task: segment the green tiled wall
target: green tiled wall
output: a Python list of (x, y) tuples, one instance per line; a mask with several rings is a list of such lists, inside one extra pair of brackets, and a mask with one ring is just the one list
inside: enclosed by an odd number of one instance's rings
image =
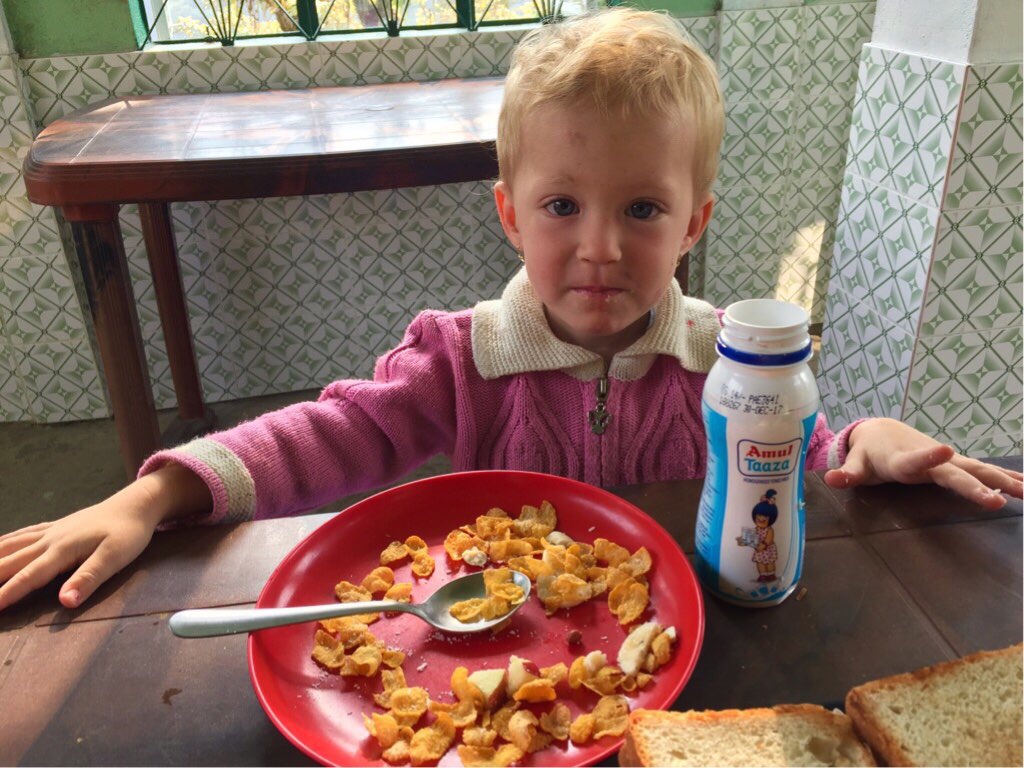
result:
[(720, 15), (718, 60), (727, 106), (727, 121), (717, 193), (719, 202), (705, 242), (703, 295), (719, 307), (742, 298), (773, 296), (803, 305), (816, 323), (821, 321), (831, 265), (831, 254), (860, 50), (870, 37), (874, 3), (799, 4), (766, 8), (764, 3), (731, 4)]
[(1020, 62), (975, 68), (868, 46), (861, 60), (824, 331), (819, 381), (827, 414), (838, 424), (866, 415), (886, 415), (901, 419), (967, 453), (982, 456), (1021, 452), (1022, 353), (1021, 124), (1022, 82)]
[[(204, 393), (209, 401), (321, 386), (336, 376), (369, 376), (375, 356), (395, 343), (414, 312), (426, 306), (458, 308), (495, 295), (517, 265), (501, 234), (486, 182), (428, 188), (317, 197), (174, 204), (172, 210)], [(0, 223), (0, 419), (54, 421), (107, 414), (104, 391), (54, 214), (27, 203), (20, 181), (21, 158), (34, 131), (74, 109), (113, 96), (143, 93), (213, 92), (501, 74), (520, 32), (492, 29), (471, 35), (446, 32), (417, 36), (226, 48), (198, 46), (183, 49), (4, 61), (0, 83), (15, 95), (3, 101), (3, 130), (22, 133), (0, 165), (8, 180)], [(718, 61), (725, 87), (729, 125), (713, 229), (692, 255), (691, 278), (694, 291), (721, 305), (740, 296), (775, 295), (802, 303), (822, 319), (860, 48), (870, 35), (873, 2), (727, 4), (727, 5), (721, 13), (684, 20), (694, 37)], [(125, 205), (121, 217), (156, 403), (171, 406), (174, 398), (136, 211)]]

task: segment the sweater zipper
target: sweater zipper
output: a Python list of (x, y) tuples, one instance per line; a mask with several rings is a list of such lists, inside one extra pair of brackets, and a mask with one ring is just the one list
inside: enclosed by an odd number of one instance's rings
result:
[(596, 401), (595, 408), (588, 412), (588, 419), (591, 430), (594, 434), (599, 436), (603, 434), (611, 418), (611, 414), (608, 412), (606, 404), (609, 387), (608, 377), (605, 373), (597, 380)]

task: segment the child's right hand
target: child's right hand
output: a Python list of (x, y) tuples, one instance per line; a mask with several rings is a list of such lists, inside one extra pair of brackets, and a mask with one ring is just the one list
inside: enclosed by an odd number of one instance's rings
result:
[(37, 524), (0, 536), (0, 611), (34, 590), (44, 586), (60, 574), (78, 566), (61, 587), (59, 593), (60, 602), (67, 608), (76, 608), (104, 582), (136, 558), (147, 546), (158, 524), (164, 520), (208, 508), (210, 495), (206, 486), (196, 475), (178, 465), (170, 464), (136, 481), (104, 501), (55, 521)]

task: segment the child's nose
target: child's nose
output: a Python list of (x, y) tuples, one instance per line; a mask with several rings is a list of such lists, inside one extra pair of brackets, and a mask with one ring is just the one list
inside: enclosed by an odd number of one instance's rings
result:
[(606, 218), (596, 217), (585, 223), (582, 231), (578, 248), (578, 259), (598, 264), (612, 263), (621, 259), (622, 255), (619, 234), (613, 222)]

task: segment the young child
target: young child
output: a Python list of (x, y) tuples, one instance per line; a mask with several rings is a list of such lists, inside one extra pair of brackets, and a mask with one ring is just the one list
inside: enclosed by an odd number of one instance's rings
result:
[[(424, 311), (411, 323), (401, 344), (378, 360), (373, 381), (344, 380), (328, 385), (317, 402), (301, 403), (149, 458), (135, 482), (108, 499), (52, 523), (36, 525), (0, 537), (0, 609), (78, 565), (59, 591), (62, 604), (74, 608), (144, 549), (158, 525), (168, 522), (226, 522), (294, 513), (389, 482), (438, 452), (450, 456), (453, 469), (507, 468), (555, 473), (601, 486), (702, 477), (707, 453), (700, 406), (704, 377), (714, 362), (719, 315), (707, 302), (683, 297), (673, 271), (707, 227), (725, 114), (714, 67), (667, 15), (615, 8), (535, 30), (524, 37), (513, 58), (499, 122), (500, 179), (493, 189), (502, 227), (525, 265), (497, 299), (460, 312)], [(808, 468), (833, 468), (824, 478), (836, 488), (889, 481), (938, 483), (985, 507), (998, 508), (1005, 501), (998, 491), (1021, 496), (1021, 476), (969, 459), (895, 420), (862, 420), (834, 436), (820, 416), (809, 449)]]

